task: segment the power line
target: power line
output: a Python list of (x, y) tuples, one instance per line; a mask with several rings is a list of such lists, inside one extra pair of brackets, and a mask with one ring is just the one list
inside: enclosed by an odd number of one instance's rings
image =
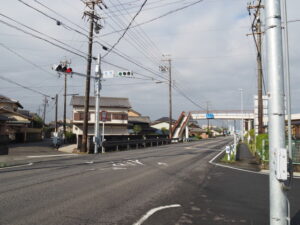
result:
[(32, 65), (40, 70), (53, 76), (54, 74), (51, 73), (40, 66), (29, 60), (18, 53), (5, 45), (2, 43), (0, 43), (0, 47), (1, 46), (7, 50), (14, 54), (28, 63)]
[(1, 13), (0, 12), (0, 16), (4, 17), (9, 20), (14, 22), (17, 23), (17, 24), (27, 28), (28, 29), (42, 35), (46, 36), (48, 38), (66, 46), (69, 48), (73, 49), (74, 50), (82, 53), (85, 54), (85, 53), (77, 49), (72, 46), (61, 41), (48, 35), (37, 30), (18, 21), (12, 18)]
[(2, 20), (0, 20), (0, 23), (5, 24), (7, 26), (15, 29), (31, 36), (35, 38), (46, 42), (52, 45), (69, 52), (73, 54), (83, 58), (85, 59), (87, 58), (83, 55), (80, 55), (80, 54), (66, 48), (50, 41), (46, 39), (31, 33), (22, 29), (18, 27), (8, 23)]
[(180, 89), (175, 83), (173, 86), (172, 86), (174, 90), (175, 90), (179, 93), (185, 98), (193, 104), (201, 109), (206, 110), (206, 109), (207, 108), (203, 107), (197, 103), (192, 99), (188, 96), (181, 90)]
[[(141, 26), (157, 20), (167, 16), (176, 12), (180, 11), (197, 4), (202, 2), (205, 0), (199, 0), (197, 1), (187, 5), (170, 11), (159, 16), (149, 20), (143, 22), (132, 26), (131, 25), (130, 29), (135, 28), (139, 26)], [(101, 35), (102, 37), (110, 35), (116, 33), (118, 33), (124, 30), (125, 29), (122, 29), (120, 30), (108, 33)]]
[(130, 28), (135, 19), (140, 13), (147, 2), (149, 0), (144, 0), (144, 1), (140, 8), (133, 18), (132, 19), (128, 25), (125, 29), (123, 33), (112, 47), (112, 48), (109, 49), (107, 53), (103, 56), (103, 58), (107, 56), (115, 47), (115, 46), (119, 44), (119, 43), (125, 35)]
[[(36, 11), (40, 13), (48, 18), (49, 18), (55, 21), (59, 21), (61, 25), (62, 23), (62, 22), (55, 18), (43, 12), (38, 9), (27, 3), (25, 3), (26, 7), (27, 6)], [(51, 11), (54, 12), (56, 13), (54, 14), (61, 16), (61, 17), (66, 19), (69, 21), (71, 21), (67, 19), (67, 18), (56, 12), (52, 9), (36, 0), (32, 0), (34, 1)], [(75, 31), (80, 34), (86, 37), (87, 37), (87, 35), (71, 27), (66, 25), (65, 28), (66, 28), (67, 26), (68, 30), (72, 30)], [(20, 24), (34, 31), (51, 38), (53, 39), (53, 38), (38, 31), (27, 26), (23, 24)], [(61, 43), (66, 45), (69, 47), (73, 47), (68, 45), (67, 44), (60, 41), (56, 39), (53, 40), (60, 42), (58, 43)], [(71, 24), (73, 24), (85, 31), (87, 31), (87, 30), (78, 25), (74, 23)], [(24, 3), (22, 0), (19, 1), (24, 4)], [(14, 20), (12, 20), (15, 22), (18, 22)], [(103, 46), (100, 42), (99, 44)], [(131, 59), (130, 61), (132, 62), (133, 60)], [(153, 72), (154, 74), (157, 72)], [(75, 50), (79, 51), (78, 49)], [(119, 53), (118, 55), (120, 56)], [(140, 64), (139, 62), (138, 64)], [(148, 70), (149, 72), (149, 69)]]
[(9, 78), (4, 77), (0, 75), (0, 79), (1, 79), (8, 82), (16, 85), (25, 89), (39, 94), (45, 97), (47, 97), (51, 98), (52, 97), (48, 95), (39, 91), (35, 90), (31, 88), (18, 83), (14, 81), (9, 79)]

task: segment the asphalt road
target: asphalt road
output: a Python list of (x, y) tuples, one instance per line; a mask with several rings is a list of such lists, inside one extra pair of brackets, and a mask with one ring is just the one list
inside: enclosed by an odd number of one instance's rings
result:
[[(201, 224), (205, 225), (216, 224), (250, 224), (261, 225), (268, 224), (268, 176), (254, 173), (250, 173), (219, 167), (209, 164), (209, 160), (213, 158), (227, 142), (232, 140), (229, 138), (220, 138), (205, 141), (173, 145), (100, 155), (89, 155), (57, 159), (33, 164), (29, 166), (0, 169), (0, 225), (94, 225), (98, 224), (139, 225), (158, 225)], [(290, 193), (293, 221), (293, 225), (300, 225), (300, 200), (299, 196), (300, 182), (295, 180), (293, 189)]]

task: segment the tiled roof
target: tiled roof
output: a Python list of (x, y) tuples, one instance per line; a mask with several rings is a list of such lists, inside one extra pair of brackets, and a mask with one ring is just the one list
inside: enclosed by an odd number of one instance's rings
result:
[[(131, 106), (128, 98), (107, 97), (106, 97), (100, 97), (100, 107), (126, 108), (131, 108)], [(73, 96), (71, 100), (71, 105), (76, 106), (84, 106), (85, 97), (83, 96)], [(93, 107), (95, 107), (95, 97), (91, 96), (89, 100), (89, 105)]]
[(137, 123), (145, 123), (150, 124), (151, 122), (149, 117), (147, 116), (141, 116), (137, 117), (130, 117), (128, 118), (128, 122)]
[(18, 101), (7, 97), (3, 95), (0, 95), (0, 103), (13, 103), (18, 105), (18, 107), (23, 108), (23, 107)]

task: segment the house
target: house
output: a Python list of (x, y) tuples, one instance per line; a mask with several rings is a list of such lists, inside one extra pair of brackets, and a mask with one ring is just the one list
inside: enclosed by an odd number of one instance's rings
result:
[[(166, 129), (164, 130), (169, 130), (169, 117), (162, 117), (151, 123), (151, 127), (156, 129), (159, 130)], [(177, 121), (172, 119), (172, 126), (176, 123), (176, 122)]]
[(6, 125), (7, 127), (6, 123), (8, 119), (8, 117), (1, 115), (0, 116), (0, 136), (6, 135)]
[[(131, 107), (128, 98), (106, 97), (100, 97), (100, 121), (101, 121), (101, 111), (106, 111), (106, 120), (104, 123), (104, 132), (105, 136), (110, 135), (130, 135), (127, 128), (128, 124), (128, 112)], [(77, 140), (77, 147), (80, 148), (81, 141), (83, 133), (84, 106), (85, 96), (73, 96), (71, 100), (71, 104), (73, 107), (72, 113), (73, 115), (73, 133), (76, 134)], [(89, 105), (88, 126), (88, 136), (94, 136), (95, 116), (95, 97), (90, 97)], [(103, 122), (100, 123), (100, 133), (102, 133), (102, 128)]]
[(6, 118), (5, 128), (5, 132), (9, 137), (10, 141), (15, 142), (24, 142), (41, 140), (41, 134), (42, 128), (35, 128), (34, 123), (33, 114), (26, 110), (23, 110), (23, 106), (17, 101), (2, 95), (0, 95), (0, 115)]
[(129, 117), (139, 117), (143, 115), (138, 112), (132, 109), (129, 109), (128, 114)]

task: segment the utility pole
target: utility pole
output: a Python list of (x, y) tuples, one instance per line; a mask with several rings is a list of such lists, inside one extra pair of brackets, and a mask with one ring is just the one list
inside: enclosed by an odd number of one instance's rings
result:
[(56, 94), (55, 99), (55, 132), (58, 132), (58, 122), (57, 124), (58, 116), (58, 94)]
[(262, 91), (263, 85), (263, 78), (262, 57), (262, 35), (263, 33), (261, 27), (262, 26), (261, 21), (261, 9), (265, 7), (261, 4), (262, 0), (258, 0), (258, 3), (255, 5), (248, 5), (249, 14), (251, 14), (251, 10), (253, 9), (257, 10), (254, 13), (254, 18), (251, 29), (252, 29), (252, 34), (254, 39), (257, 52), (257, 68), (258, 72), (257, 81), (258, 88), (257, 92), (258, 100), (258, 134), (262, 134), (264, 133), (263, 114), (263, 89)]
[(99, 53), (98, 58), (98, 64), (96, 68), (96, 77), (95, 81), (96, 85), (95, 108), (95, 125), (94, 144), (94, 152), (95, 154), (98, 153), (98, 148), (101, 144), (100, 134), (99, 127), (99, 117), (100, 99), (101, 81), (102, 76), (101, 65), (101, 56)]
[(243, 113), (244, 115), (243, 102), (243, 89), (240, 89), (241, 101), (241, 117), (242, 115), (240, 130), (241, 128), (241, 139), (243, 143), (244, 140), (244, 118)]
[(284, 96), (283, 55), (282, 32), (281, 9), (280, 0), (265, 0), (266, 15), (265, 18), (266, 26), (267, 58), (268, 84), (269, 108), (268, 112), (269, 122), (268, 133), (269, 131), (269, 162), (270, 172), (269, 176), (270, 198), (270, 225), (288, 225), (290, 220), (289, 215), (289, 210), (286, 190), (284, 187), (284, 183), (287, 179), (287, 151), (285, 148), (285, 115)]
[[(66, 113), (67, 109), (66, 105), (67, 99), (67, 79), (68, 73), (65, 73), (64, 71), (64, 104), (63, 121), (63, 134), (65, 139), (66, 131)], [(70, 61), (64, 60), (66, 61), (62, 61), (61, 64), (62, 66), (67, 67), (71, 64), (71, 61)]]
[[(284, 55), (285, 61), (284, 59), (285, 67), (284, 65), (285, 70), (284, 73), (285, 73), (286, 93), (286, 101), (288, 126), (288, 145), (289, 159), (292, 164), (293, 153), (292, 155), (292, 141), (291, 120), (291, 102), (290, 81), (290, 73), (289, 52), (289, 43), (288, 28), (287, 17), (286, 0), (282, 0), (282, 10), (283, 14), (282, 17), (284, 21), (283, 24), (284, 28), (283, 32), (284, 36)], [(290, 165), (291, 173), (294, 173), (292, 172), (293, 168), (293, 165)]]
[(44, 101), (43, 108), (44, 106), (43, 113), (43, 121), (45, 125), (46, 115), (46, 110), (48, 102), (48, 100), (46, 96), (44, 97)]
[(209, 112), (209, 101), (207, 101), (206, 103), (207, 109), (207, 113), (206, 111), (207, 115), (207, 131), (209, 137), (210, 129), (210, 124), (208, 116)]
[(88, 17), (90, 22), (89, 29), (88, 47), (87, 68), (86, 76), (85, 91), (84, 114), (83, 131), (82, 143), (81, 152), (87, 152), (88, 132), (89, 107), (90, 91), (90, 83), (91, 71), (92, 57), (93, 37), (94, 24), (100, 26), (96, 23), (100, 18), (95, 12), (95, 5), (102, 3), (102, 0), (87, 0), (89, 1), (85, 1), (86, 6), (90, 8), (90, 11), (85, 11), (83, 15)]
[(161, 71), (166, 72), (166, 70), (168, 70), (169, 80), (169, 137), (171, 140), (172, 136), (172, 122), (173, 124), (172, 115), (172, 73), (171, 56), (169, 55), (164, 55), (162, 56), (167, 58), (162, 60), (162, 61), (166, 61), (168, 62), (168, 66), (167, 69), (164, 67), (160, 67)]

